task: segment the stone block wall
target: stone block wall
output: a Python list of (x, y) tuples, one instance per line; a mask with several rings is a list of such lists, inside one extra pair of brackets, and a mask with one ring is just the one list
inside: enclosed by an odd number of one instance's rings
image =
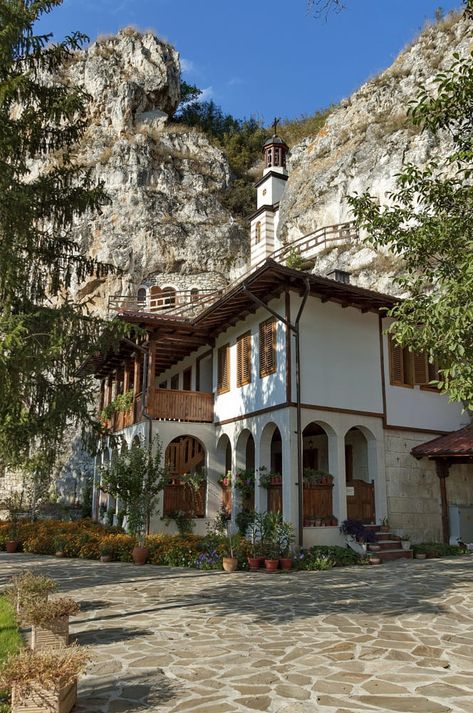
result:
[[(410, 536), (413, 542), (438, 542), (442, 541), (440, 488), (434, 462), (427, 459), (416, 460), (410, 453), (413, 447), (432, 439), (435, 435), (406, 431), (386, 430), (385, 435), (386, 476), (388, 515), (390, 527), (394, 532)], [(449, 504), (473, 505), (473, 465), (452, 466), (447, 483), (447, 495)]]

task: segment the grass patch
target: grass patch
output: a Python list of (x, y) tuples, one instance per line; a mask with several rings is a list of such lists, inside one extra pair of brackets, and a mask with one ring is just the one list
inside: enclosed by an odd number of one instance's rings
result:
[[(0, 667), (9, 655), (18, 651), (22, 646), (22, 640), (18, 628), (13, 608), (8, 599), (4, 596), (0, 596)], [(10, 709), (9, 699), (10, 695), (8, 691), (0, 691), (0, 713), (9, 713)]]

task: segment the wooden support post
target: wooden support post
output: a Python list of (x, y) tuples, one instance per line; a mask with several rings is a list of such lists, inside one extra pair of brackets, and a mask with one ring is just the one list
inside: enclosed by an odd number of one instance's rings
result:
[(110, 405), (113, 399), (112, 395), (113, 387), (113, 377), (110, 375), (107, 380), (106, 397), (106, 401), (105, 405), (107, 406)]
[(123, 389), (123, 393), (126, 394), (129, 389), (130, 377), (130, 367), (127, 361), (124, 365), (124, 372)]
[(146, 406), (148, 413), (153, 411), (154, 397), (156, 386), (156, 379), (155, 375), (156, 369), (156, 340), (150, 340), (149, 345), (148, 368), (147, 383), (148, 387), (146, 397)]
[(436, 459), (436, 470), (440, 485), (441, 504), (442, 522), (442, 528), (443, 542), (448, 545), (450, 537), (449, 524), (448, 502), (446, 484), (446, 479), (449, 475), (449, 469), (450, 465), (447, 459)]
[(101, 413), (105, 406), (106, 388), (106, 383), (104, 379), (102, 379), (100, 386), (100, 390), (99, 409), (99, 413)]
[(140, 355), (136, 354), (134, 358), (134, 380), (133, 395), (134, 401), (139, 393), (141, 388), (140, 377)]

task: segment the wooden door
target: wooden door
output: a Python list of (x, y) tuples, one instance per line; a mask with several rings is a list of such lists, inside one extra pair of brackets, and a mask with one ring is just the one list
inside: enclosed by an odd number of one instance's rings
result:
[(360, 521), (365, 524), (369, 524), (375, 522), (375, 512), (374, 485), (361, 480), (351, 480), (347, 486), (352, 489), (353, 495), (347, 495), (347, 512), (348, 518)]

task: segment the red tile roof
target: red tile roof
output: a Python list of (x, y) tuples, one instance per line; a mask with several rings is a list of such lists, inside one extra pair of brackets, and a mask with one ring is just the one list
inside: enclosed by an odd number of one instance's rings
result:
[(464, 428), (436, 438), (413, 448), (411, 452), (414, 457), (418, 458), (427, 457), (458, 456), (468, 456), (473, 455), (473, 423)]

